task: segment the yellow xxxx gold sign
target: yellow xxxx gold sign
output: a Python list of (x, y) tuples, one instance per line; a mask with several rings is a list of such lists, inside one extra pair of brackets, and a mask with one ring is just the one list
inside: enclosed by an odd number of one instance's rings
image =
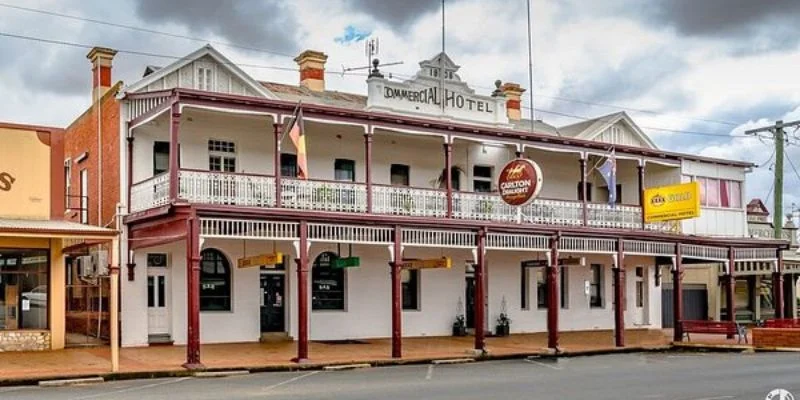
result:
[(698, 181), (681, 184), (651, 188), (644, 190), (644, 214), (645, 222), (673, 221), (694, 218), (700, 216), (700, 189)]

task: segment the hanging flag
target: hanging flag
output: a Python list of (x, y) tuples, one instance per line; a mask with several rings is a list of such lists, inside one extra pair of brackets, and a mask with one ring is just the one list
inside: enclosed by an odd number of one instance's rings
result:
[(297, 158), (298, 178), (304, 180), (308, 179), (308, 173), (306, 147), (304, 128), (302, 117), (302, 108), (298, 106), (284, 131), (287, 132), (295, 147), (297, 152)]
[(616, 166), (615, 151), (613, 147), (609, 155), (601, 166), (597, 168), (606, 183), (608, 187), (609, 198), (608, 199), (611, 209), (615, 207), (617, 197), (616, 188)]

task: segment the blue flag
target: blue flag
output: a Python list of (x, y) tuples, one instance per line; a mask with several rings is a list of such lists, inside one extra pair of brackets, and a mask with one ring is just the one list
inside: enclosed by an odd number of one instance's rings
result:
[(608, 201), (611, 208), (615, 207), (617, 197), (616, 188), (616, 167), (615, 152), (613, 149), (610, 154), (603, 164), (596, 169), (600, 172), (608, 187), (609, 197)]

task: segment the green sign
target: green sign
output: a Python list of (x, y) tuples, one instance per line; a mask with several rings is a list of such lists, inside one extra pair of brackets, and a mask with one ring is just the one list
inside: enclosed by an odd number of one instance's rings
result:
[(337, 258), (334, 262), (333, 268), (339, 268), (360, 267), (360, 257), (343, 257), (341, 258)]

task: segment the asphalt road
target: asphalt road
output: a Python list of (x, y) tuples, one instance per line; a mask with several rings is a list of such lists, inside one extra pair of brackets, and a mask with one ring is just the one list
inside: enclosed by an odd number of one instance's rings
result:
[(532, 360), (514, 360), (451, 365), (423, 365), (374, 368), (345, 371), (313, 371), (253, 374), (220, 378), (177, 378), (122, 381), (91, 385), (54, 388), (30, 387), (0, 387), (0, 399), (136, 399), (252, 399), (256, 398), (293, 399), (432, 399), (491, 399), (593, 399), (670, 399), (691, 400), (764, 399), (772, 389), (782, 388), (800, 396), (800, 353), (716, 354), (660, 353), (656, 354), (632, 354), (571, 358), (554, 361)]

